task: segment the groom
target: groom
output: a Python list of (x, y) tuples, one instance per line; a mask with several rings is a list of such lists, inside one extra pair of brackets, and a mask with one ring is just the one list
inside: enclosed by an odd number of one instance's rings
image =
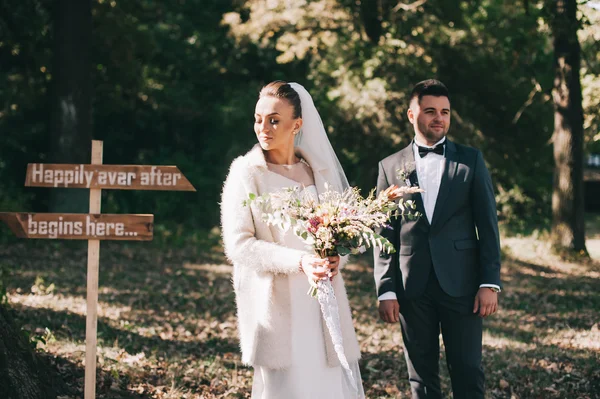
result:
[(484, 374), (481, 363), (482, 351), (482, 319), (496, 312), (500, 287), (500, 252), (495, 199), (491, 178), (479, 150), (452, 142), (446, 138), (450, 123), (451, 108), (448, 90), (439, 80), (427, 80), (417, 84), (411, 93), (408, 117), (415, 130), (415, 137), (408, 147), (380, 161), (377, 189), (378, 193), (391, 185), (418, 185), (425, 192), (408, 195), (404, 198), (414, 200), (421, 217), (415, 220), (396, 218), (391, 221), (391, 228), (382, 230), (381, 234), (394, 244), (397, 252), (390, 256), (376, 250), (374, 269), (380, 316), (385, 322), (394, 323), (400, 321), (411, 388), (413, 398), (441, 398), (439, 371), (439, 334), (441, 329), (454, 398), (469, 399), (484, 398)]

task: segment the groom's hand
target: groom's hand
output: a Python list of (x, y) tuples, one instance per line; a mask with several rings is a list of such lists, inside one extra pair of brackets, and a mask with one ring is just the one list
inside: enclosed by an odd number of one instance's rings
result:
[(482, 317), (486, 317), (493, 314), (497, 311), (498, 307), (498, 294), (490, 289), (485, 287), (481, 287), (476, 294), (474, 304), (473, 313), (478, 313)]
[(398, 301), (395, 299), (388, 300), (383, 300), (379, 302), (379, 313), (382, 320), (388, 323), (395, 323), (399, 322), (399, 313), (400, 309)]

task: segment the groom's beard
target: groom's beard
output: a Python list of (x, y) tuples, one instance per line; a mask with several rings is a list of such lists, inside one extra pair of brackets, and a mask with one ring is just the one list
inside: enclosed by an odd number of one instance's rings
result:
[(444, 127), (440, 129), (434, 129), (424, 124), (418, 123), (418, 126), (421, 133), (429, 143), (436, 143), (446, 136), (449, 129), (449, 125), (441, 124)]

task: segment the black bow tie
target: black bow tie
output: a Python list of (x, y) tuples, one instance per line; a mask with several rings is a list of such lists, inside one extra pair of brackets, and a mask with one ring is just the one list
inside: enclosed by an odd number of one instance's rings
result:
[(428, 154), (432, 152), (441, 155), (445, 154), (444, 153), (444, 147), (445, 143), (441, 143), (432, 148), (425, 147), (419, 146), (418, 147), (419, 154), (421, 158), (425, 157)]

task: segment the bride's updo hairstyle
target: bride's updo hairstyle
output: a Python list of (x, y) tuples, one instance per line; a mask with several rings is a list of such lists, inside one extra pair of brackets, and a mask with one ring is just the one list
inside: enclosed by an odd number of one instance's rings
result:
[(259, 98), (268, 97), (273, 97), (277, 98), (286, 99), (292, 106), (294, 111), (293, 116), (294, 120), (295, 119), (302, 117), (301, 101), (299, 95), (287, 82), (278, 80), (270, 83), (264, 86), (261, 90), (259, 94)]

